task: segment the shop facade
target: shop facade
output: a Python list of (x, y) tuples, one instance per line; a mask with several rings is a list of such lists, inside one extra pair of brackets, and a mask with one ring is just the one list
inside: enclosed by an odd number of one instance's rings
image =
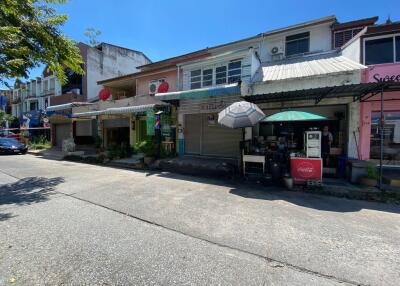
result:
[(180, 130), (179, 139), (180, 153), (190, 155), (197, 155), (235, 158), (240, 155), (239, 143), (242, 136), (241, 130), (227, 128), (218, 124), (218, 113), (233, 103), (241, 100), (238, 94), (228, 96), (206, 97), (198, 99), (192, 99), (181, 100), (178, 113)]
[(51, 134), (51, 145), (61, 149), (63, 141), (72, 138), (73, 138), (76, 145), (89, 145), (94, 144), (97, 133), (96, 132), (97, 127), (96, 122), (93, 118), (74, 119), (72, 114), (76, 112), (87, 112), (93, 105), (93, 104), (81, 102), (77, 102), (73, 103), (70, 103), (48, 107), (46, 113), (50, 124)]
[(177, 113), (177, 136), (176, 140), (177, 144), (177, 153), (180, 155), (194, 155), (227, 158), (238, 158), (240, 154), (240, 150), (239, 146), (242, 136), (241, 130), (230, 129), (222, 126), (218, 123), (218, 113), (233, 103), (242, 100), (240, 93), (240, 86), (235, 83), (229, 85), (225, 85), (214, 87), (180, 91), (161, 94), (156, 94), (157, 98), (166, 102), (178, 102)]
[[(375, 159), (380, 159), (380, 134), (379, 128), (381, 117), (381, 94), (379, 93), (362, 101), (360, 105), (360, 156), (362, 160)], [(400, 162), (400, 91), (393, 91), (391, 92), (383, 92), (384, 137), (383, 144), (383, 158), (389, 162), (396, 163)], [(367, 83), (372, 82), (400, 82), (400, 63), (391, 63), (387, 64), (370, 65), (364, 74), (363, 81)]]

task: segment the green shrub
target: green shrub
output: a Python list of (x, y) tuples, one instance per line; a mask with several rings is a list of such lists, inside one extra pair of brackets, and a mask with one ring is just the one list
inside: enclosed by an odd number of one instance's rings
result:
[(116, 145), (117, 144), (112, 144), (107, 147), (107, 150), (109, 159), (124, 158), (131, 156), (133, 152), (132, 147), (126, 144)]
[(145, 140), (147, 141), (142, 141), (135, 144), (134, 146), (134, 150), (141, 153), (145, 153), (143, 154), (148, 157), (152, 157), (156, 156), (157, 150), (156, 151), (156, 146), (153, 142), (152, 140)]
[(378, 174), (377, 170), (376, 165), (372, 163), (368, 163), (368, 165), (366, 167), (366, 177), (370, 179), (374, 179), (377, 180), (378, 178)]
[(28, 148), (32, 150), (40, 150), (47, 149), (51, 148), (51, 142), (48, 140), (47, 140), (46, 136), (42, 135), (34, 137), (28, 142)]

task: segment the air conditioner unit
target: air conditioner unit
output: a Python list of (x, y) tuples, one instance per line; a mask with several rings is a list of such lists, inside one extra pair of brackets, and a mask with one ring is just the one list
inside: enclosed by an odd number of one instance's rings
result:
[(153, 94), (157, 93), (159, 85), (166, 80), (162, 79), (158, 79), (160, 80), (154, 80), (149, 83), (149, 94)]
[(271, 46), (270, 52), (271, 58), (273, 61), (276, 60), (280, 60), (284, 58), (284, 52), (283, 43), (277, 42), (279, 43), (273, 43)]

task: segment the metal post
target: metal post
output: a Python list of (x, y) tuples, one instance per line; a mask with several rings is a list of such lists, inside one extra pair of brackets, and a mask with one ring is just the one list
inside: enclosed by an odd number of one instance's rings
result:
[(379, 189), (382, 190), (382, 180), (383, 168), (382, 164), (383, 158), (383, 152), (384, 128), (384, 108), (383, 91), (383, 87), (381, 90), (381, 99), (380, 97), (381, 103), (380, 122), (380, 161), (379, 180)]

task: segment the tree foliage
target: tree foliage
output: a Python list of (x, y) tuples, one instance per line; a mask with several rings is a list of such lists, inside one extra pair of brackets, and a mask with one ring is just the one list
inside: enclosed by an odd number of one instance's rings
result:
[(97, 40), (97, 38), (100, 34), (101, 36), (101, 31), (98, 30), (92, 27), (89, 28), (88, 27), (84, 33), (84, 34), (87, 38), (87, 44), (88, 44), (93, 47), (101, 43)]
[(63, 4), (67, 0), (0, 0), (0, 83), (5, 83), (6, 79), (18, 77), (28, 77), (28, 70), (32, 68), (37, 67), (41, 64), (48, 66), (51, 71), (55, 73), (61, 83), (65, 83), (67, 78), (65, 74), (65, 67), (79, 74), (83, 74), (82, 64), (83, 62), (80, 52), (74, 41), (68, 38), (62, 33), (60, 29), (67, 19), (66, 15), (57, 14), (53, 4)]

